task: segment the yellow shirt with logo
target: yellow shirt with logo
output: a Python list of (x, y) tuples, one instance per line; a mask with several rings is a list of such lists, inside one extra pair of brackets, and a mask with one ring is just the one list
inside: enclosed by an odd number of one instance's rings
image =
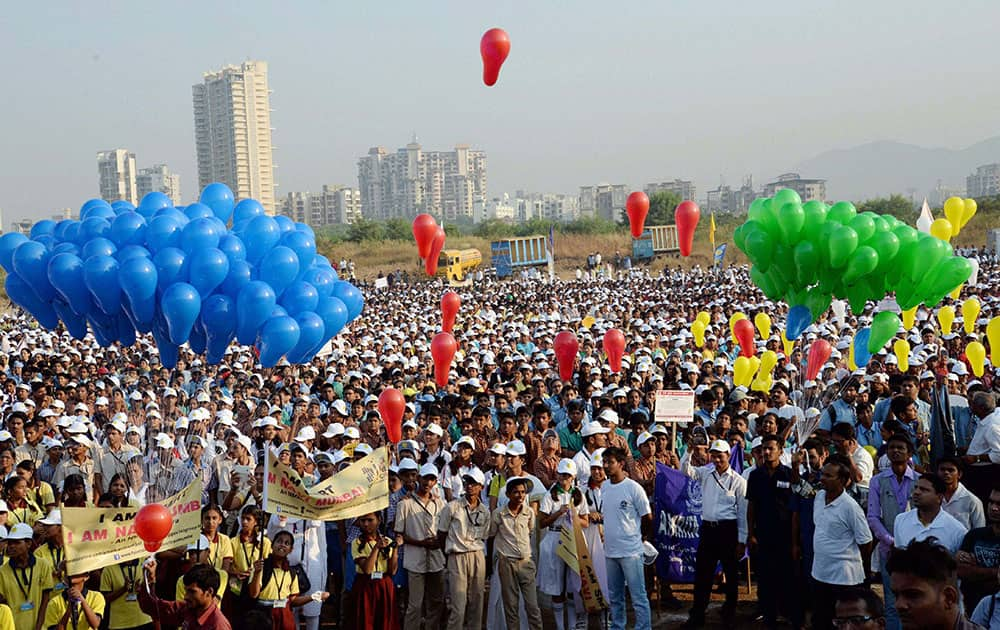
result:
[[(55, 628), (66, 613), (68, 605), (68, 600), (63, 594), (53, 595), (47, 606), (43, 628)], [(105, 598), (99, 591), (85, 590), (84, 597), (87, 603), (96, 615), (103, 617), (105, 613)], [(82, 606), (78, 606), (76, 613), (78, 615), (77, 622), (73, 623), (72, 619), (67, 620), (65, 628), (76, 630), (98, 630), (88, 624)]]
[(44, 558), (29, 556), (30, 566), (24, 569), (13, 569), (9, 560), (0, 569), (0, 592), (6, 599), (12, 613), (16, 630), (34, 630), (44, 592), (54, 589), (53, 568), (50, 562)]
[[(271, 541), (265, 535), (262, 545), (258, 545), (259, 538), (244, 543), (237, 538), (231, 540), (233, 551), (233, 570), (238, 573), (247, 572), (252, 572), (253, 565), (257, 560), (268, 557), (271, 552)], [(232, 577), (229, 584), (230, 591), (237, 595), (241, 593), (243, 581)]]
[(109, 629), (114, 630), (139, 627), (151, 623), (151, 618), (141, 610), (135, 596), (135, 589), (140, 587), (142, 580), (142, 567), (138, 562), (133, 566), (128, 566), (124, 563), (104, 568), (101, 575), (100, 590), (106, 594), (124, 588), (127, 578), (133, 582), (132, 590), (126, 592), (116, 599), (110, 602), (110, 610)]
[(281, 601), (286, 600), (291, 596), (298, 594), (299, 590), (298, 579), (296, 573), (290, 569), (286, 570), (275, 567), (270, 580), (262, 586), (258, 599), (264, 601)]
[(38, 519), (43, 517), (46, 513), (30, 498), (26, 500), (26, 507), (19, 507), (9, 506), (8, 518), (6, 526), (9, 530), (15, 524), (23, 522), (33, 527)]
[(53, 568), (53, 574), (54, 588), (60, 590), (63, 588), (62, 581), (63, 576), (61, 570), (62, 563), (65, 559), (65, 555), (63, 547), (52, 546), (45, 542), (33, 552), (36, 558), (43, 558), (49, 562)]

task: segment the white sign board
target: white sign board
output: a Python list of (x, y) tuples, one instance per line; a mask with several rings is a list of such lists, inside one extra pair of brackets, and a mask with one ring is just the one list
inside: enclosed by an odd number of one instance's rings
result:
[(658, 390), (655, 395), (654, 418), (656, 423), (664, 423), (691, 422), (693, 418), (695, 395), (692, 390)]

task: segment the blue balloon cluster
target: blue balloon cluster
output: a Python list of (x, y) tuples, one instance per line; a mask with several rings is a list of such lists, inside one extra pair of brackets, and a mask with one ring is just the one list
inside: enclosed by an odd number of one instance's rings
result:
[(199, 202), (175, 208), (167, 196), (155, 191), (144, 196), (137, 208), (125, 201), (88, 200), (80, 209), (80, 220), (43, 220), (34, 224), (29, 237), (14, 232), (0, 236), (0, 264), (8, 273), (5, 285), (9, 298), (30, 313), (44, 328), (55, 329), (61, 320), (72, 336), (81, 340), (90, 329), (100, 346), (116, 343), (134, 345), (137, 333), (153, 333), (163, 366), (174, 367), (180, 345), (186, 343), (210, 363), (219, 363), (232, 340), (256, 346), (262, 366), (273, 367), (283, 356), (291, 363), (307, 362), (363, 308), (363, 296), (353, 284), (339, 280), (328, 259), (318, 254), (312, 228), (282, 216), (268, 216), (257, 200), (245, 199), (236, 204), (228, 186), (213, 182), (202, 191)]

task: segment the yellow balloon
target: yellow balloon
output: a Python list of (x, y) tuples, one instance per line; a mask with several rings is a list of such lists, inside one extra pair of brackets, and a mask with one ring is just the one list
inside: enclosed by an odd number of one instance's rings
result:
[(776, 353), (768, 349), (767, 351), (763, 352), (760, 359), (759, 375), (770, 375), (777, 363), (777, 357)]
[(871, 445), (867, 445), (862, 448), (869, 453), (869, 455), (876, 459), (877, 459), (877, 451), (875, 447)]
[(706, 329), (704, 324), (699, 320), (695, 320), (691, 325), (691, 330), (697, 347), (700, 348), (704, 345), (705, 339), (705, 333)]
[(964, 211), (960, 226), (964, 228), (964, 227), (968, 222), (977, 213), (977, 204), (975, 200), (970, 198), (964, 199)]
[(949, 297), (954, 300), (958, 300), (961, 294), (961, 292), (964, 286), (964, 282), (958, 286), (950, 293), (949, 292)]
[(971, 341), (966, 347), (965, 353), (971, 364), (973, 372), (976, 377), (982, 377), (984, 373), (984, 367), (986, 355), (985, 347), (979, 341)]
[(771, 334), (771, 318), (765, 313), (761, 312), (755, 315), (754, 322), (755, 326), (760, 334), (761, 338), (765, 340), (769, 338)]
[(1000, 316), (991, 319), (987, 326), (987, 337), (990, 347), (991, 362), (994, 367), (1000, 367)]
[(968, 298), (962, 303), (961, 310), (963, 319), (963, 323), (966, 333), (972, 334), (975, 330), (976, 322), (981, 309), (979, 301), (975, 298)]
[(944, 241), (949, 242), (954, 233), (953, 224), (947, 219), (940, 218), (942, 219), (936, 219), (932, 224), (930, 230), (931, 235)]
[(596, 321), (593, 316), (589, 315), (583, 319), (581, 323), (583, 327), (589, 329), (593, 326)]
[(901, 372), (905, 372), (909, 369), (908, 360), (911, 349), (909, 342), (904, 339), (897, 339), (893, 345), (893, 351), (898, 361), (898, 368)]
[[(944, 208), (944, 212), (945, 216), (951, 225), (951, 236), (957, 235), (960, 230), (965, 211), (965, 201), (958, 197), (951, 197), (945, 201)], [(932, 235), (934, 233), (932, 224)]]
[(768, 393), (773, 385), (773, 378), (769, 375), (758, 375), (753, 381), (751, 388), (753, 390)]
[(904, 327), (907, 330), (913, 329), (916, 319), (917, 306), (904, 311), (902, 311), (902, 319)]
[[(753, 356), (749, 358), (750, 364), (750, 376), (752, 377), (757, 374), (761, 364), (761, 360), (757, 356)], [(747, 384), (749, 385), (750, 381), (748, 379)]]
[(788, 340), (786, 336), (784, 331), (781, 332), (781, 337), (784, 353), (786, 357), (790, 357), (794, 349), (795, 342)]
[(752, 378), (751, 367), (751, 363), (749, 358), (744, 356), (738, 356), (734, 362), (734, 385), (739, 386), (748, 384)]
[(945, 306), (940, 308), (937, 315), (938, 321), (941, 327), (941, 333), (942, 335), (950, 333), (956, 315), (953, 306)]
[(848, 367), (852, 372), (858, 369), (855, 359), (854, 340), (852, 339), (850, 343), (848, 355)]
[(731, 336), (733, 345), (737, 345), (738, 341), (735, 337), (734, 331), (734, 327), (736, 322), (743, 319), (747, 319), (747, 317), (744, 313), (740, 312), (736, 312), (730, 317), (729, 321), (729, 325), (731, 332)]
[(702, 322), (705, 327), (709, 326), (711, 322), (710, 314), (706, 311), (702, 311), (697, 314), (696, 321)]

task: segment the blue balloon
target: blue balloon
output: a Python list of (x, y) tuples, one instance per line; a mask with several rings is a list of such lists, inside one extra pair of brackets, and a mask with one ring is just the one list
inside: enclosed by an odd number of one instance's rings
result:
[(85, 317), (74, 312), (67, 303), (58, 298), (52, 302), (52, 307), (72, 337), (78, 340), (85, 339), (87, 332), (87, 323)]
[(246, 223), (256, 217), (266, 215), (265, 211), (262, 205), (257, 201), (253, 199), (244, 199), (235, 205), (232, 218), (234, 226), (240, 223)]
[(786, 321), (786, 325), (785, 336), (789, 341), (793, 341), (799, 338), (804, 331), (811, 323), (812, 319), (812, 315), (808, 307), (804, 305), (796, 305), (789, 310)]
[(65, 242), (58, 244), (52, 248), (52, 254), (55, 255), (61, 253), (71, 253), (75, 255), (79, 255), (81, 249), (74, 244), (69, 242)]
[[(70, 253), (59, 253), (53, 255), (48, 264), (47, 275), (52, 285), (64, 303), (80, 317), (85, 316), (91, 309), (92, 304), (90, 294), (84, 279), (84, 261), (79, 257)], [(65, 322), (66, 318), (60, 314), (61, 319)]]
[(280, 305), (275, 305), (270, 314), (269, 318), (289, 316), (288, 312)]
[(80, 237), (84, 243), (90, 239), (102, 237), (106, 238), (110, 236), (110, 223), (107, 219), (91, 216), (80, 223)]
[(54, 237), (50, 234), (44, 234), (32, 239), (36, 242), (43, 244), (46, 248), (46, 249), (50, 250), (56, 245), (56, 241)]
[(208, 297), (227, 277), (230, 266), (229, 260), (223, 252), (216, 248), (206, 248), (197, 250), (191, 253), (188, 259), (188, 275), (190, 284), (194, 286), (202, 298)]
[[(114, 216), (114, 212), (112, 206), (107, 202), (102, 199), (95, 199), (97, 198), (86, 201), (80, 208), (79, 215), (81, 220), (88, 218), (95, 208), (106, 209), (112, 211), (110, 216)], [(102, 216), (106, 216), (102, 210), (100, 214)]]
[(146, 231), (147, 247), (154, 253), (169, 247), (177, 247), (180, 242), (183, 226), (174, 216), (161, 215), (153, 218), (150, 222)]
[(335, 274), (332, 270), (312, 267), (304, 273), (300, 275), (300, 280), (308, 283), (315, 287), (318, 293), (322, 297), (327, 297), (331, 295), (337, 278)]
[(202, 354), (205, 352), (207, 341), (203, 328), (196, 323), (194, 326), (192, 326), (188, 340), (188, 344), (191, 350), (196, 354)]
[(201, 299), (195, 287), (187, 283), (177, 282), (167, 287), (163, 292), (160, 302), (160, 308), (167, 325), (170, 341), (178, 345), (185, 343), (189, 337), (193, 326), (199, 315), (201, 306)]
[(20, 244), (14, 251), (12, 257), (13, 270), (22, 278), (41, 301), (48, 304), (55, 298), (56, 294), (48, 278), (47, 272), (49, 261), (53, 255), (42, 243), (28, 240)]
[(136, 330), (133, 326), (128, 317), (120, 313), (117, 319), (118, 323), (118, 340), (121, 345), (125, 347), (134, 345), (136, 341)]
[(10, 232), (0, 236), (0, 265), (9, 273), (14, 272), (12, 261), (12, 256), (15, 249), (21, 244), (30, 240), (24, 235), (17, 232)]
[(246, 226), (241, 237), (246, 248), (248, 262), (255, 264), (261, 260), (265, 254), (271, 250), (280, 240), (281, 232), (279, 225), (274, 218), (267, 216), (259, 216), (252, 219)]
[(234, 234), (224, 234), (220, 239), (218, 248), (225, 253), (230, 262), (241, 261), (246, 260), (246, 251), (242, 240)]
[(119, 250), (114, 256), (121, 263), (132, 258), (146, 258), (151, 259), (151, 253), (144, 247), (136, 245), (127, 245)]
[(168, 329), (162, 313), (158, 312), (151, 331), (160, 354), (160, 361), (162, 366), (171, 369), (175, 366), (179, 355), (179, 346), (170, 341)]
[(183, 229), (181, 237), (180, 246), (185, 252), (190, 253), (202, 249), (217, 248), (221, 235), (216, 226), (210, 219), (202, 217), (191, 220)]
[(347, 307), (339, 298), (333, 297), (329, 297), (320, 299), (316, 312), (324, 322), (324, 340), (330, 339), (339, 333), (344, 327), (348, 321), (348, 311)]
[(110, 238), (118, 247), (123, 247), (127, 245), (141, 245), (145, 243), (147, 225), (146, 221), (142, 216), (135, 212), (125, 212), (115, 217), (111, 225)]
[(273, 217), (279, 226), (281, 233), (284, 234), (295, 230), (295, 224), (289, 217), (282, 215), (277, 215)]
[(236, 304), (234, 300), (225, 295), (216, 294), (208, 297), (202, 304), (201, 319), (206, 338), (206, 361), (210, 364), (217, 364), (222, 360), (225, 351), (235, 335), (237, 319)]
[(169, 286), (177, 282), (186, 280), (184, 273), (186, 270), (185, 265), (186, 255), (182, 250), (172, 247), (168, 247), (157, 252), (153, 259), (158, 275), (158, 288), (161, 293)]
[(121, 287), (119, 279), (119, 266), (117, 261), (109, 256), (93, 256), (85, 259), (83, 268), (84, 274), (84, 281), (92, 296), (97, 307), (105, 314), (110, 316), (117, 315), (121, 307)]
[(303, 232), (299, 231), (292, 231), (284, 234), (280, 240), (280, 244), (293, 250), (297, 256), (302, 270), (308, 269), (312, 264), (316, 255), (316, 244), (314, 238)]
[(58, 222), (55, 227), (52, 234), (58, 242), (62, 242), (66, 240), (65, 235), (66, 230), (68, 226), (72, 223), (79, 223), (71, 219), (63, 219)]
[(201, 218), (207, 218), (215, 216), (212, 210), (209, 206), (201, 203), (193, 203), (185, 208), (183, 212), (188, 218), (189, 220), (193, 220)]
[(250, 281), (241, 288), (237, 298), (237, 340), (244, 345), (253, 345), (256, 340), (258, 329), (268, 317), (276, 304), (276, 296), (270, 285), (259, 281)]
[(127, 212), (136, 212), (136, 206), (129, 202), (124, 200), (117, 200), (110, 204), (116, 215), (120, 215)]
[(173, 204), (169, 197), (163, 193), (158, 191), (152, 191), (143, 196), (137, 209), (138, 213), (148, 220), (154, 215), (156, 211), (162, 208), (172, 207)]
[(155, 213), (153, 217), (154, 219), (162, 216), (166, 216), (174, 218), (182, 227), (187, 224), (190, 220), (180, 207), (168, 207), (166, 208), (162, 208)]
[(295, 281), (288, 286), (279, 299), (279, 304), (292, 316), (296, 316), (305, 311), (314, 311), (318, 305), (319, 299), (319, 294), (316, 288), (307, 282), (301, 281)]
[(79, 246), (83, 244), (83, 241), (81, 233), (81, 223), (78, 221), (72, 221), (68, 224), (64, 233), (65, 235), (64, 242), (72, 242)]
[(236, 299), (242, 287), (251, 281), (252, 277), (252, 273), (251, 266), (246, 261), (231, 262), (228, 274), (220, 289), (221, 292), (233, 299)]
[(216, 182), (210, 184), (203, 189), (200, 198), (200, 202), (211, 208), (215, 216), (225, 223), (228, 223), (233, 213), (234, 207), (234, 198), (232, 190), (225, 184)]
[(307, 234), (315, 241), (315, 233), (312, 227), (305, 223), (297, 222), (294, 224), (296, 232), (297, 231), (303, 232)]
[(16, 304), (25, 310), (37, 320), (42, 327), (53, 331), (58, 325), (59, 319), (51, 304), (40, 300), (27, 282), (16, 273), (8, 273), (5, 283), (5, 289), (9, 298)]
[(119, 280), (122, 291), (128, 298), (132, 314), (137, 324), (147, 324), (153, 321), (156, 310), (156, 291), (158, 283), (158, 274), (157, 269), (153, 261), (144, 257), (137, 257), (121, 262), (119, 270)]
[(93, 256), (112, 256), (117, 252), (117, 248), (112, 241), (101, 237), (91, 239), (84, 244), (81, 250), (81, 258), (85, 260)]
[(256, 345), (260, 352), (259, 360), (262, 367), (267, 368), (274, 367), (280, 359), (284, 355), (295, 347), (300, 337), (300, 329), (297, 321), (289, 316), (269, 317), (262, 325)]
[(56, 226), (56, 222), (50, 219), (43, 219), (33, 224), (30, 231), (30, 239), (36, 239), (40, 236), (45, 235), (53, 235)]
[(871, 359), (872, 355), (868, 350), (868, 345), (870, 337), (871, 331), (870, 327), (864, 327), (855, 334), (854, 343), (854, 360), (856, 365), (860, 368), (865, 367)]
[(351, 283), (344, 281), (338, 281), (334, 283), (332, 296), (341, 300), (347, 308), (350, 322), (359, 316), (363, 308), (363, 297), (360, 291)]
[(269, 284), (273, 289), (276, 295), (280, 296), (288, 285), (292, 283), (299, 274), (299, 261), (294, 251), (284, 246), (277, 246), (270, 250), (261, 260), (258, 266), (259, 270), (259, 279)]
[(286, 357), (291, 364), (308, 363), (325, 342), (324, 332), (325, 328), (324, 321), (314, 312), (306, 311), (295, 315), (295, 319), (299, 326), (300, 334), (299, 339), (295, 346), (287, 353)]
[(86, 318), (90, 325), (93, 334), (98, 343), (102, 347), (108, 347), (114, 343), (118, 337), (118, 325), (117, 316), (113, 316), (102, 313), (96, 309), (86, 315)]

